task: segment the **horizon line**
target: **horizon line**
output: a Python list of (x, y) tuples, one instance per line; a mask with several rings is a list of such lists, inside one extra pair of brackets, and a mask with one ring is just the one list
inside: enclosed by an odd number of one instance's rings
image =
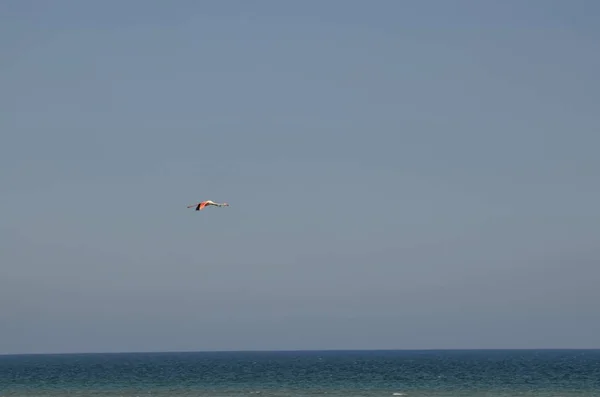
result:
[(571, 347), (540, 347), (536, 348), (403, 348), (386, 348), (370, 349), (366, 348), (310, 349), (247, 349), (225, 350), (159, 350), (137, 351), (92, 351), (70, 352), (49, 352), (27, 353), (0, 353), (0, 356), (4, 356), (63, 355), (112, 355), (135, 354), (183, 354), (206, 353), (314, 353), (357, 352), (432, 352), (436, 351), (440, 352), (477, 351), (483, 352), (484, 351), (593, 351), (600, 350), (600, 347)]

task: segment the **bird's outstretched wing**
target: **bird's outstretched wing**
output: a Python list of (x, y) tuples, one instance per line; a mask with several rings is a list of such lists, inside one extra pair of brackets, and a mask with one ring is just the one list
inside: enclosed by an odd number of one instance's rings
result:
[(199, 203), (187, 206), (187, 208), (194, 208), (195, 206), (196, 211), (202, 210), (206, 205), (206, 202), (201, 202)]

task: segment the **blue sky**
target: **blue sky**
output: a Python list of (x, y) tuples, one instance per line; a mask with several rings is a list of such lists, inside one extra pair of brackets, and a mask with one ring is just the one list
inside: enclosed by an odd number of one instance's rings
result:
[[(0, 3), (0, 176), (2, 215), (0, 226), (0, 353), (171, 350), (600, 347), (600, 288), (599, 131), (600, 5), (592, 1), (244, 1), (9, 1)], [(206, 198), (232, 204), (197, 213), (184, 207)]]

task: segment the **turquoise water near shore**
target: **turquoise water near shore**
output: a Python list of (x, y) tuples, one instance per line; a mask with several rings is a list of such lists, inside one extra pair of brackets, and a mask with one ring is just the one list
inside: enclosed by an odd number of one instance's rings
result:
[(0, 396), (223, 396), (357, 396), (486, 396), (490, 397), (527, 396), (600, 396), (600, 350), (480, 350), (476, 351), (339, 351), (269, 352), (144, 353), (0, 356)]

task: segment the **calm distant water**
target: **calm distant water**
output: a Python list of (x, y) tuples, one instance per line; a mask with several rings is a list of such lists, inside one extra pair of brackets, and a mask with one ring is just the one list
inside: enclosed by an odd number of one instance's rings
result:
[(547, 351), (388, 351), (356, 352), (291, 352), (104, 354), (0, 356), (0, 396), (208, 396), (287, 397), (298, 396), (349, 397), (353, 396), (380, 397), (404, 395), (408, 397), (431, 396), (557, 396), (600, 396), (600, 350)]

